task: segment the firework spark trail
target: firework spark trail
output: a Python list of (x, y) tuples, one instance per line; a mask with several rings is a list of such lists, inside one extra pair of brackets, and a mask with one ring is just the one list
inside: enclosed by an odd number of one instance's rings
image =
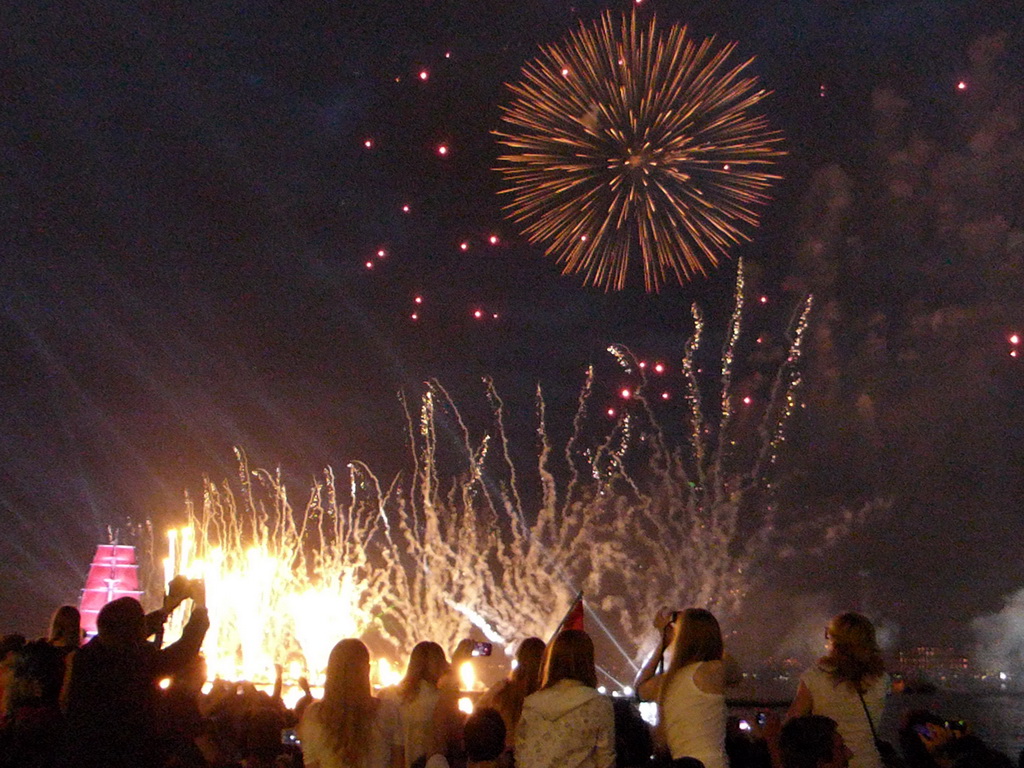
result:
[[(475, 625), (489, 638), (548, 637), (578, 591), (583, 590), (596, 627), (602, 627), (632, 665), (642, 658), (650, 635), (649, 619), (661, 605), (709, 607), (727, 621), (741, 605), (757, 567), (775, 548), (784, 552), (788, 535), (799, 532), (803, 546), (833, 542), (868, 512), (843, 510), (797, 521), (779, 514), (773, 476), (786, 422), (794, 415), (802, 347), (811, 305), (809, 300), (796, 314), (789, 354), (775, 377), (754, 444), (736, 448), (708, 427), (696, 360), (705, 328), (698, 306), (684, 358), (686, 441), (676, 447), (661, 430), (645, 388), (651, 384), (629, 349), (616, 345), (611, 351), (621, 366), (640, 375), (629, 409), (611, 426), (591, 419), (594, 371), (586, 372), (564, 452), (551, 451), (542, 392), (536, 390), (539, 451), (528, 474), (514, 466), (503, 404), (489, 380), (484, 385), (491, 418), (478, 434), (471, 430), (444, 387), (429, 382), (415, 414), (405, 403), (412, 471), (384, 486), (362, 462), (349, 462), (348, 500), (339, 498), (331, 470), (315, 481), (304, 510), (292, 510), (280, 472), (253, 471), (239, 452), (241, 496), (206, 480), (201, 507), (186, 501), (189, 527), (170, 539), (174, 552), (165, 572), (207, 576), (213, 625), (209, 636), (211, 669), (231, 678), (268, 676), (271, 663), (282, 660), (315, 679), (331, 646), (339, 637), (368, 634), (386, 642), (400, 658), (424, 637), (452, 647)], [(734, 360), (722, 360), (719, 382), (722, 408), (730, 407)], [(734, 311), (722, 353), (724, 359), (740, 348), (740, 313)], [(530, 509), (519, 483), (538, 482), (538, 504)], [(438, 449), (439, 429), (455, 436), (456, 454)], [(713, 421), (721, 429), (730, 422), (725, 412)], [(554, 458), (564, 459), (565, 467), (549, 466)]]
[(521, 82), (509, 86), (514, 100), (503, 111), (503, 129), (495, 132), (509, 152), (498, 158), (511, 200), (505, 210), (520, 223), (531, 242), (542, 242), (568, 273), (582, 273), (585, 282), (613, 290), (624, 288), (632, 258), (640, 257), (647, 291), (656, 291), (672, 277), (682, 284), (715, 265), (730, 247), (749, 238), (742, 227), (759, 223), (754, 207), (767, 203), (770, 185), (780, 177), (766, 171), (784, 153), (776, 146), (781, 139), (764, 118), (750, 113), (767, 95), (754, 78), (742, 76), (753, 60), (727, 67), (736, 45), (726, 45), (715, 52), (712, 38), (697, 45), (680, 26), (661, 34), (653, 20), (643, 29), (634, 13), (617, 24), (609, 11), (593, 26), (582, 25), (562, 44), (542, 47), (540, 56), (523, 67)]

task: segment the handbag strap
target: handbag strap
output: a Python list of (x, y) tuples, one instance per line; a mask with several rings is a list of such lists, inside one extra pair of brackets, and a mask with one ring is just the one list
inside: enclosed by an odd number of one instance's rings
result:
[(860, 701), (869, 724), (873, 739), (877, 742), (878, 738), (873, 722), (873, 721), (861, 691), (857, 688), (857, 694)]

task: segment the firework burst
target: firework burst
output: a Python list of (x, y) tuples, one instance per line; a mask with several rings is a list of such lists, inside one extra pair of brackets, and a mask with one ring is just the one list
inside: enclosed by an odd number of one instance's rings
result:
[(680, 26), (661, 33), (653, 21), (641, 26), (635, 14), (617, 20), (608, 12), (594, 26), (581, 25), (564, 43), (544, 47), (539, 57), (524, 66), (521, 82), (510, 86), (515, 100), (503, 109), (503, 127), (495, 133), (508, 152), (498, 159), (511, 201), (505, 208), (532, 242), (541, 243), (563, 266), (563, 273), (582, 273), (585, 282), (611, 290), (622, 290), (635, 255), (640, 257), (647, 291), (656, 291), (673, 277), (681, 284), (713, 267), (732, 245), (750, 238), (744, 231), (758, 223), (757, 207), (767, 201), (769, 188), (778, 177), (768, 171), (781, 154), (780, 137), (763, 116), (751, 112), (767, 95), (755, 78), (744, 74), (753, 59), (735, 65), (728, 62), (736, 44), (717, 47), (713, 38), (696, 44)]

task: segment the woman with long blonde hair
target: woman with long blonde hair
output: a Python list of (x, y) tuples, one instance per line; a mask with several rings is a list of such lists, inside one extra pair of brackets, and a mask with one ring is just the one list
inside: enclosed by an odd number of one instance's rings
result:
[(404, 768), (403, 737), (399, 713), (394, 704), (373, 697), (370, 682), (370, 657), (366, 647), (359, 639), (345, 639), (336, 644), (330, 655), (327, 669), (323, 700), (309, 705), (304, 713), (298, 729), (306, 768)]
[(521, 717), (524, 699), (540, 689), (543, 663), (546, 645), (539, 637), (525, 638), (518, 648), (515, 657), (516, 664), (507, 679), (501, 680), (489, 689), (476, 704), (477, 709), (493, 708), (502, 716), (506, 730), (506, 752), (514, 749), (516, 728)]
[[(661, 634), (661, 645), (648, 661), (635, 682), (640, 699), (658, 702), (659, 708), (659, 735), (674, 761), (684, 757), (697, 758), (708, 768), (725, 768), (728, 764), (725, 749), (726, 712), (724, 692), (726, 685), (734, 682), (737, 676), (725, 654), (720, 627), (714, 615), (705, 609), (689, 608), (682, 611), (660, 611), (653, 622)], [(658, 674), (658, 668), (664, 664), (664, 671)], [(666, 651), (669, 659), (664, 663)]]
[(876, 638), (875, 628), (869, 619), (858, 613), (846, 612), (832, 618), (826, 630), (826, 655), (802, 675), (796, 696), (788, 712), (790, 718), (811, 714), (828, 716), (836, 721), (840, 734), (853, 754), (850, 760), (850, 768), (879, 768), (882, 764), (874, 736), (882, 717), (890, 683)]

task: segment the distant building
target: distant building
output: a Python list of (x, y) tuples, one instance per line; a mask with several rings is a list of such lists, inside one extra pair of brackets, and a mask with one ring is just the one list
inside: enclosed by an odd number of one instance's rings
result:
[(908, 679), (919, 679), (939, 681), (964, 677), (970, 674), (970, 663), (968, 657), (954, 649), (929, 646), (917, 646), (912, 648), (900, 650), (897, 655), (897, 671)]

